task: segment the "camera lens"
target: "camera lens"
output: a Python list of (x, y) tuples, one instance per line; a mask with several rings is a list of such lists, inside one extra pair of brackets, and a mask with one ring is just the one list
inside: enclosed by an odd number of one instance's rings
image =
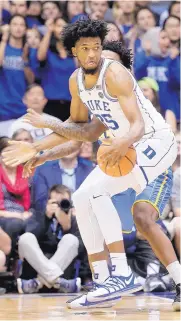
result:
[(70, 201), (66, 199), (63, 199), (60, 203), (60, 205), (59, 205), (62, 210), (63, 210), (67, 215), (69, 211), (72, 207), (72, 205)]

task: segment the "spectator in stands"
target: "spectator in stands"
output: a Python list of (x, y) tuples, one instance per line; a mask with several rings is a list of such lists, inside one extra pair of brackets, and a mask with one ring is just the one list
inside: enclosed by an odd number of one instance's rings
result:
[(163, 24), (166, 18), (167, 19), (169, 15), (178, 16), (176, 17), (180, 18), (180, 1), (170, 1), (170, 5), (168, 9), (163, 12), (162, 13), (160, 17), (160, 26), (163, 26)]
[(34, 141), (32, 136), (30, 132), (29, 131), (22, 128), (19, 129), (13, 133), (12, 138), (12, 140), (21, 141), (30, 142), (28, 143), (33, 143), (33, 141)]
[(148, 77), (144, 77), (146, 78), (142, 78), (138, 83), (143, 92), (145, 97), (151, 101), (153, 105), (156, 109), (159, 113), (160, 112), (160, 108), (158, 95), (159, 89), (158, 83), (153, 79)]
[(117, 26), (122, 30), (123, 18), (123, 11), (122, 6), (120, 1), (114, 1), (113, 4), (112, 11), (114, 20)]
[(108, 33), (105, 38), (105, 41), (122, 41), (123, 44), (124, 42), (124, 40), (123, 35), (121, 31), (118, 27), (114, 22), (109, 22), (107, 25), (108, 29)]
[[(12, 168), (4, 164), (1, 158), (0, 165), (0, 226), (10, 237), (13, 243), (13, 247), (15, 246), (17, 238), (24, 230), (25, 225), (24, 222), (25, 221), (32, 216), (32, 212), (30, 210), (30, 192), (27, 179), (22, 178), (23, 166), (19, 166)], [(8, 143), (9, 139), (6, 137), (0, 137), (0, 154), (8, 147)]]
[(29, 47), (32, 48), (37, 49), (39, 47), (41, 39), (41, 35), (39, 31), (37, 30), (39, 29), (33, 28), (32, 29), (28, 29), (26, 35), (26, 41)]
[[(46, 206), (45, 213), (41, 222), (39, 235), (36, 237), (33, 233), (34, 231), (23, 234), (19, 240), (19, 254), (21, 258), (26, 260), (34, 269), (38, 273), (38, 277), (33, 279), (28, 280), (18, 279), (17, 282), (19, 293), (33, 293), (37, 292), (45, 285), (49, 288), (53, 288), (57, 289), (61, 292), (80, 292), (80, 279), (76, 278), (68, 281), (61, 276), (66, 275), (66, 270), (69, 266), (68, 278), (72, 277), (73, 267), (73, 261), (82, 250), (85, 253), (83, 244), (79, 232), (75, 216), (72, 215), (71, 200), (71, 194), (69, 189), (62, 185), (55, 185), (50, 190), (50, 196)], [(61, 203), (63, 200), (65, 204)], [(70, 269), (70, 264), (71, 266), (71, 272)]]
[(95, 165), (90, 161), (77, 156), (81, 150), (77, 150), (76, 152), (70, 155), (59, 160), (49, 162), (37, 168), (35, 174), (33, 178), (32, 187), (32, 191), (33, 203), (36, 210), (44, 212), (48, 196), (48, 192), (51, 187), (56, 184), (62, 184), (66, 186), (73, 192), (79, 187), (88, 175), (93, 169)]
[(132, 29), (126, 34), (126, 38), (128, 41), (129, 46), (133, 51), (133, 52), (135, 55), (143, 50), (141, 40), (143, 36), (147, 31), (156, 26), (156, 21), (154, 13), (147, 7), (141, 7), (135, 14), (135, 21), (136, 23)]
[[(180, 67), (178, 64), (178, 58), (176, 58), (176, 61), (172, 61), (172, 58), (169, 53), (170, 41), (165, 30), (161, 30), (161, 32), (159, 28), (156, 28), (156, 33), (154, 29), (149, 32), (149, 38), (151, 39), (143, 41), (143, 46), (145, 50), (139, 53), (135, 56), (135, 75), (138, 80), (144, 77), (148, 77), (152, 78), (158, 82), (159, 88), (159, 99), (161, 108), (161, 112), (166, 116), (166, 120), (172, 127), (175, 132), (176, 128), (176, 118), (179, 119), (179, 102), (178, 87), (180, 75)], [(173, 114), (174, 120), (170, 117), (170, 114)], [(173, 75), (172, 68), (175, 70)], [(172, 63), (176, 63), (176, 69), (174, 64)], [(154, 38), (152, 37), (154, 32)], [(168, 109), (171, 112), (167, 112)]]
[(89, 161), (93, 160), (93, 143), (89, 142), (83, 142), (82, 147), (81, 145), (79, 156), (86, 159), (91, 160)]
[[(24, 39), (26, 32), (26, 23), (24, 17), (18, 15), (14, 15), (11, 19), (9, 28), (4, 29), (2, 39), (0, 45), (0, 94), (0, 121), (6, 121), (11, 120), (9, 123), (11, 123), (13, 118), (15, 119), (25, 114), (26, 110), (25, 106), (22, 101), (22, 97), (24, 96), (28, 83), (29, 84), (33, 83), (34, 79), (34, 74), (31, 69), (29, 65), (29, 50), (27, 46), (28, 45), (24, 45)], [(8, 123), (4, 122), (6, 123), (1, 123), (1, 131), (3, 131), (3, 125), (7, 131)]]
[(79, 19), (87, 16), (85, 12), (85, 5), (84, 1), (66, 1), (65, 4), (64, 8), (64, 12), (63, 16), (66, 21), (70, 23), (74, 23), (75, 21)]
[[(6, 255), (10, 255), (9, 254), (11, 251), (11, 240), (9, 236), (1, 229), (1, 226), (0, 228), (0, 272), (4, 272), (6, 269)], [(0, 293), (1, 295), (1, 291), (0, 289)]]
[(17, 0), (19, 1), (10, 1), (10, 12), (12, 16), (17, 15), (21, 15), (25, 17), (26, 17), (28, 8), (28, 4), (27, 1), (19, 0), (21, 1)]
[(163, 29), (166, 31), (171, 43), (171, 46), (174, 47), (178, 48), (179, 51), (180, 49), (180, 18), (175, 16), (169, 16), (165, 21), (163, 25)]
[[(9, 236), (0, 228), (0, 273), (6, 271), (6, 256), (10, 254), (11, 250), (11, 240)], [(5, 288), (0, 287), (0, 295), (1, 295), (5, 294), (6, 290)]]
[(121, 18), (122, 22), (120, 26), (120, 28), (124, 34), (128, 33), (128, 31), (132, 28), (133, 28), (135, 21), (135, 1), (129, 1), (123, 0), (125, 1), (116, 1), (114, 5), (119, 11), (119, 13), (122, 8), (122, 13)]
[(68, 56), (63, 46), (61, 39), (61, 35), (63, 28), (66, 24), (65, 20), (58, 18), (53, 24), (51, 20), (47, 21), (47, 27), (48, 29), (40, 44), (37, 55), (38, 59), (44, 66), (41, 71), (41, 83), (43, 88), (45, 92), (45, 96), (48, 98), (48, 102), (46, 106), (45, 111), (49, 114), (57, 117), (64, 121), (69, 117), (70, 113), (70, 102), (71, 98), (69, 90), (69, 78), (75, 69), (75, 63), (73, 58)]
[(172, 100), (172, 104), (173, 108), (168, 111), (167, 110), (166, 119), (169, 119), (169, 122), (171, 122), (173, 130), (176, 131), (177, 122), (180, 122), (180, 18), (179, 18), (175, 16), (169, 16), (165, 21), (163, 27), (163, 28), (167, 33), (170, 40), (171, 46), (170, 53), (170, 57), (169, 72), (168, 77), (169, 83), (169, 87), (171, 91)]
[(34, 1), (29, 1), (28, 14), (28, 15), (36, 17), (40, 17), (41, 15), (42, 5), (41, 1), (40, 1), (32, 0)]
[(108, 1), (98, 0), (99, 1), (94, 0), (90, 0), (89, 2), (89, 6), (90, 14), (91, 19), (96, 20), (96, 19), (103, 20), (104, 20), (105, 15), (108, 9)]
[[(42, 115), (46, 118), (48, 115), (44, 113), (43, 112), (45, 106), (47, 102), (47, 100), (45, 97), (44, 92), (41, 86), (37, 84), (31, 84), (27, 89), (23, 99), (24, 104), (29, 108), (35, 110), (38, 114)], [(41, 139), (46, 136), (50, 134), (52, 131), (47, 128), (42, 128), (44, 129), (37, 128), (28, 123), (24, 122), (24, 121), (23, 117), (21, 117), (18, 119), (10, 126), (9, 131), (9, 137), (12, 137), (17, 130), (22, 129), (26, 129), (24, 130), (29, 131), (35, 141)]]
[(50, 19), (54, 20), (58, 18), (62, 17), (62, 11), (60, 5), (61, 4), (57, 1), (44, 1), (42, 5), (42, 17), (45, 22)]

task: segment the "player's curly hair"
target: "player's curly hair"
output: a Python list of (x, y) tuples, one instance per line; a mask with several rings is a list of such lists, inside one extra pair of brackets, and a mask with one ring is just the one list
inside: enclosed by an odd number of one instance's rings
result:
[(118, 41), (112, 41), (108, 42), (105, 42), (103, 45), (103, 50), (106, 50), (114, 52), (119, 55), (121, 62), (126, 68), (131, 70), (133, 61), (133, 54), (131, 53), (131, 49), (127, 49), (123, 44), (122, 42)]
[(72, 53), (71, 48), (75, 46), (76, 42), (80, 40), (80, 38), (85, 37), (85, 38), (89, 37), (93, 38), (98, 37), (101, 39), (102, 44), (108, 32), (106, 22), (98, 20), (82, 19), (72, 24), (68, 24), (68, 25), (64, 27), (64, 29), (62, 33), (62, 38), (63, 44), (68, 53), (68, 54), (72, 55)]

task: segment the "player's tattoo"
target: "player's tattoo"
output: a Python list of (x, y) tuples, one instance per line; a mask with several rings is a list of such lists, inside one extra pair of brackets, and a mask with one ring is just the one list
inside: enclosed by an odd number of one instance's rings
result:
[(78, 141), (87, 141), (87, 133), (86, 128), (83, 127), (88, 123), (79, 123), (67, 122), (62, 123), (61, 121), (52, 119), (48, 118), (50, 119), (46, 119), (45, 122), (46, 127), (50, 129), (54, 132), (58, 134), (67, 138), (68, 139), (72, 139)]
[(52, 160), (60, 159), (61, 158), (69, 155), (73, 153), (79, 149), (82, 143), (80, 142), (74, 142), (70, 141), (63, 144), (57, 146), (47, 151), (40, 156), (40, 158), (42, 157), (45, 161)]

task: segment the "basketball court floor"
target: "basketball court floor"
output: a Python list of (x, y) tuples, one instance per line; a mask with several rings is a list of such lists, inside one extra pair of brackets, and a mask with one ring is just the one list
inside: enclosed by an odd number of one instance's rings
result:
[(165, 320), (180, 320), (180, 312), (172, 312), (172, 307), (171, 305), (173, 296), (172, 292), (167, 294), (147, 295), (144, 294), (125, 296), (118, 302), (116, 306), (112, 308), (92, 310), (70, 310), (66, 308), (66, 301), (74, 295), (50, 294), (20, 295), (8, 295), (0, 296), (0, 320), (34, 320), (38, 321), (49, 320), (65, 321), (70, 320), (125, 320), (125, 321), (130, 320), (148, 320), (152, 321)]

